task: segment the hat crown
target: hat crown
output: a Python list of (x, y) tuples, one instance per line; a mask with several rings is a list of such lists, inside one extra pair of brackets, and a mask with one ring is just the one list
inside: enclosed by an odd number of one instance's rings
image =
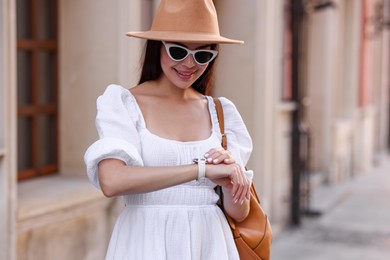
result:
[(165, 31), (189, 33), (204, 33), (218, 35), (219, 37), (219, 30), (217, 14), (212, 0), (161, 0), (161, 2), (154, 18), (151, 29), (153, 31)]
[(150, 40), (176, 42), (185, 42), (208, 43), (206, 44), (215, 43), (242, 44), (243, 41), (231, 39), (221, 36), (219, 30), (217, 14), (215, 7), (212, 0), (161, 0), (152, 23), (151, 29), (147, 31), (129, 32), (126, 35), (133, 37)]

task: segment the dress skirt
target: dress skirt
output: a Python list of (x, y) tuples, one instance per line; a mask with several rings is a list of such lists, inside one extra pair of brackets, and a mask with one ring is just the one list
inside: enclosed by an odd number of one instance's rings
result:
[(155, 192), (124, 196), (126, 206), (122, 211), (115, 225), (111, 238), (106, 258), (108, 260), (133, 259), (140, 260), (144, 259), (157, 260), (216, 260), (239, 259), (230, 229), (222, 212), (216, 204), (218, 197), (213, 189), (207, 186), (199, 186), (182, 185)]

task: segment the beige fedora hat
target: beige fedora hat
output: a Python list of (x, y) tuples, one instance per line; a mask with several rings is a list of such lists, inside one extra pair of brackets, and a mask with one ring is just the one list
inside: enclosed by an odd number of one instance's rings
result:
[(213, 43), (243, 44), (243, 41), (226, 38), (220, 35), (216, 10), (212, 0), (161, 0), (160, 4), (157, 10), (150, 31), (133, 32), (129, 32), (125, 35), (133, 37), (145, 39), (166, 41), (179, 42)]

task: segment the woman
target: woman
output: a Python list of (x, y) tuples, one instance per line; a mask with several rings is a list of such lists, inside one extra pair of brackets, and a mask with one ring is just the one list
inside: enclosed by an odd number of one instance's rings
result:
[(153, 22), (151, 30), (144, 32), (129, 32), (129, 36), (147, 39), (144, 63), (139, 84), (129, 89), (111, 84), (97, 101), (96, 124), (100, 139), (88, 148), (85, 157), (89, 179), (108, 197), (123, 196), (126, 205), (117, 221), (111, 237), (106, 259), (239, 259), (231, 232), (223, 213), (216, 204), (219, 198), (213, 189), (218, 185), (222, 186), (225, 211), (237, 221), (244, 220), (249, 211), (249, 190), (253, 172), (244, 170), (252, 149), (251, 139), (240, 115), (231, 101), (220, 97), (224, 111), (228, 150), (221, 148), (221, 135), (213, 99), (205, 94), (212, 78), (215, 59), (218, 54), (218, 43), (243, 43), (219, 35), (217, 19), (212, 0), (162, 0)]

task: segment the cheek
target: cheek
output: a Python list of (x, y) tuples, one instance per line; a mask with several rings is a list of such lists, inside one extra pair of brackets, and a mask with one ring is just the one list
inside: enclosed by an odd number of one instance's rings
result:
[(162, 54), (161, 57), (160, 61), (162, 70), (165, 75), (167, 75), (171, 74), (171, 69), (173, 66), (172, 61), (166, 54)]
[(207, 68), (208, 67), (208, 63), (207, 65), (199, 66), (200, 75), (201, 74), (203, 74)]
[(176, 62), (171, 59), (167, 54), (166, 52), (162, 50), (161, 53), (161, 59), (160, 57), (161, 67), (163, 67), (172, 66), (176, 64)]

